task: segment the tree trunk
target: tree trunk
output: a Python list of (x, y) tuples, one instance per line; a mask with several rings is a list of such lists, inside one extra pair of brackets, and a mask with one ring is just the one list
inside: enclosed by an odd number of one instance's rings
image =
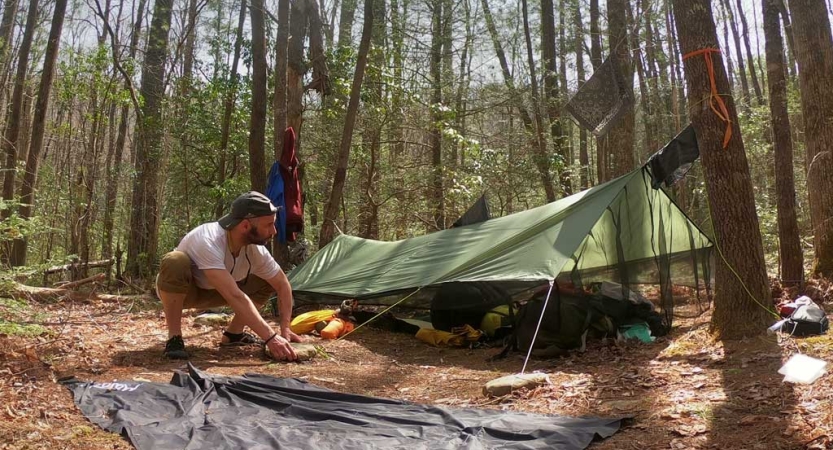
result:
[(309, 37), (309, 51), (310, 63), (312, 70), (312, 79), (305, 89), (312, 89), (318, 91), (322, 97), (329, 95), (330, 91), (329, 71), (326, 63), (327, 59), (324, 48), (324, 44), (322, 28), (323, 28), (318, 0), (306, 0), (307, 5), (306, 10), (308, 19)]
[[(18, 55), (18, 60), (11, 105), (2, 143), (2, 149), (6, 156), (5, 165), (5, 173), (2, 196), (3, 200), (9, 204), (14, 196), (18, 147), (26, 78), (28, 71), (29, 57), (38, 15), (38, 0), (30, 0), (26, 24)], [(11, 208), (0, 210), (0, 220), (8, 218), (11, 213)], [(2, 252), (3, 259), (7, 262), (10, 257), (11, 247)]]
[[(10, 56), (12, 52), (12, 37), (14, 28), (14, 24), (19, 5), (19, 0), (5, 0), (2, 18), (0, 21), (0, 70), (5, 74), (9, 74), (8, 65), (10, 60)], [(0, 105), (4, 105), (5, 81), (7, 75), (3, 75), (3, 84), (0, 84)]]
[[(599, 24), (600, 16), (598, 0), (590, 0), (590, 32), (591, 44), (590, 51), (591, 61), (594, 71), (598, 69), (602, 62), (601, 30)], [(610, 179), (608, 167), (609, 152), (606, 144), (607, 140), (604, 138), (596, 138), (596, 168), (597, 182), (600, 184)]]
[[(730, 92), (734, 92), (736, 85), (734, 77), (735, 72), (733, 60), (730, 53), (727, 51), (723, 56), (727, 64), (728, 68), (728, 79), (730, 86)], [(729, 24), (728, 26), (729, 21), (725, 19), (726, 15), (724, 12), (723, 29), (723, 43), (725, 46), (720, 48), (730, 49), (731, 45), (729, 38), (729, 30), (728, 32)]]
[(357, 4), (357, 0), (342, 0), (341, 9), (339, 20), (339, 25), (338, 44), (339, 48), (350, 48), (352, 45), (352, 28), (355, 15), (355, 11)]
[(800, 237), (796, 214), (796, 198), (793, 171), (793, 148), (787, 102), (786, 78), (783, 43), (777, 3), (781, 0), (762, 0), (763, 8), (764, 31), (766, 42), (765, 48), (772, 128), (774, 140), (775, 172), (780, 258), (780, 275), (786, 285), (803, 285), (803, 257), (801, 252)]
[[(528, 146), (535, 151), (543, 151), (538, 146), (539, 142), (534, 139), (535, 128), (531, 117), (524, 104), (522, 96), (515, 87), (506, 56), (502, 46), (500, 42), (496, 27), (489, 7), (488, 0), (481, 0), (484, 16), (502, 72), (505, 86), (515, 106), (518, 110), (528, 138)], [(555, 198), (555, 190), (548, 175), (548, 167), (538, 167), (539, 176), (544, 187), (547, 198)], [(541, 162), (542, 158), (536, 158), (536, 162)]]
[[(26, 168), (21, 189), (21, 197), (20, 216), (25, 219), (30, 218), (34, 201), (34, 188), (36, 184), (40, 154), (43, 144), (46, 120), (52, 83), (54, 76), (56, 63), (67, 3), (67, 0), (56, 0), (54, 8), (53, 17), (44, 58), (43, 70), (39, 86), (32, 128), (32, 136), (26, 162)], [(11, 261), (12, 266), (26, 266), (27, 242), (25, 236), (24, 239), (15, 241)]]
[[(709, 106), (713, 93), (710, 86), (715, 85), (717, 94), (728, 91), (728, 80), (720, 54), (707, 53), (688, 57), (684, 61), (690, 108), (689, 113), (697, 134), (714, 231), (714, 237), (721, 257), (717, 257), (715, 298), (711, 329), (721, 339), (732, 339), (762, 334), (771, 320), (771, 313), (768, 308), (771, 302), (766, 275), (763, 249), (752, 184), (737, 117), (734, 100), (731, 96), (722, 96), (731, 126), (731, 137), (725, 149), (723, 144), (727, 124), (716, 115)], [(686, 55), (706, 48), (719, 48), (710, 0), (673, 0), (675, 20), (682, 53)], [(713, 62), (713, 72), (708, 69), (706, 62), (709, 57)]]
[[(230, 137), (231, 117), (234, 110), (238, 87), (238, 66), (241, 54), (243, 35), (243, 29), (245, 22), (247, 4), (247, 0), (241, 0), (238, 22), (234, 47), (234, 52), (231, 69), (229, 76), (229, 85), (226, 91), (224, 102), (224, 109), (221, 127), (221, 138), (219, 156), (218, 181), (217, 185), (222, 186), (226, 181), (228, 146)], [(222, 195), (217, 201), (215, 209), (215, 218), (218, 219), (225, 214), (225, 204)], [(281, 29), (279, 27), (279, 38)], [(285, 2), (289, 0), (282, 0)]]
[(295, 1), (291, 3), (290, 26), (290, 35), (288, 49), (287, 94), (287, 126), (293, 128), (296, 134), (296, 145), (300, 145), (303, 104), (303, 86), (302, 81), (307, 69), (304, 58), (304, 44), (307, 34), (308, 17), (307, 12), (307, 3), (303, 1)]
[(833, 77), (833, 43), (828, 15), (823, 0), (790, 0), (789, 5), (792, 18), (799, 74), (807, 163), (807, 181), (810, 213), (814, 236), (815, 258), (813, 273), (829, 277), (833, 276), (833, 154)]
[(797, 72), (796, 68), (794, 34), (792, 28), (791, 20), (785, 4), (783, 0), (778, 0), (777, 5), (782, 21), (783, 21), (787, 44), (788, 54), (788, 62), (787, 69), (788, 77), (795, 77)]
[[(634, 20), (634, 16), (631, 6), (627, 5), (629, 23), (633, 24), (632, 29), (632, 33), (629, 35), (631, 46), (634, 50), (635, 58), (634, 65), (636, 69), (639, 89), (640, 93), (640, 104), (642, 111), (642, 121), (644, 126), (645, 138), (645, 147), (643, 152), (640, 152), (640, 161), (645, 161), (654, 152), (658, 149), (659, 145), (656, 141), (656, 134), (654, 130), (654, 113), (651, 102), (651, 95), (648, 90), (646, 79), (650, 74), (650, 70), (646, 70), (646, 66), (639, 43), (639, 37), (640, 23)], [(650, 29), (649, 25), (646, 30)]]
[[(546, 107), (550, 125), (550, 132), (555, 152), (561, 158), (559, 182), (562, 192), (566, 195), (572, 194), (572, 188), (569, 170), (570, 163), (568, 143), (563, 130), (563, 126), (559, 112), (559, 103), (560, 91), (558, 83), (558, 78), (555, 43), (554, 5), (552, 0), (541, 0), (541, 45), (544, 87)], [(538, 87), (532, 70), (533, 92)], [(566, 55), (563, 55), (561, 61), (565, 59)], [(538, 94), (533, 94), (536, 98)]]
[[(580, 6), (577, 2), (575, 5), (574, 24), (575, 50), (577, 83), (577, 90), (585, 81), (584, 52), (584, 32)], [(589, 172), (589, 160), (587, 144), (587, 130), (583, 127), (579, 127), (579, 152), (580, 174), (580, 181), (582, 189), (591, 187)]]
[(251, 189), (260, 192), (266, 191), (265, 135), (267, 107), (267, 102), (266, 45), (264, 14), (264, 0), (251, 0), (250, 16), (252, 31), (252, 100), (248, 146), (250, 162), (250, 173)]
[(756, 71), (755, 58), (752, 52), (750, 44), (748, 23), (742, 7), (742, 0), (736, 0), (736, 2), (743, 32), (742, 33), (743, 41), (749, 65), (749, 71), (758, 106), (764, 105), (764, 102), (761, 88)]
[(334, 239), (335, 221), (338, 215), (343, 195), (343, 191), (346, 180), (353, 132), (358, 111), (360, 98), (362, 81), (367, 61), (371, 38), (374, 18), (373, 13), (373, 0), (365, 0), (364, 8), (365, 12), (361, 38), (355, 72), (351, 88), (351, 92), (345, 119), (345, 123), (339, 150), (339, 155), (330, 196), (326, 203), (324, 217), (321, 227), (318, 246), (322, 248)]
[(164, 95), (164, 77), (172, 10), (172, 0), (156, 0), (148, 38), (147, 50), (142, 68), (141, 95), (144, 101), (140, 114), (135, 146), (136, 152), (134, 169), (136, 174), (134, 179), (127, 270), (129, 274), (140, 279), (148, 279), (155, 271), (158, 241), (158, 175), (162, 150), (162, 141), (164, 124), (162, 118), (162, 102)]
[[(626, 6), (628, 0), (608, 0), (609, 42), (611, 58), (614, 58), (615, 65), (625, 80), (625, 89), (630, 99), (634, 98), (633, 91), (633, 71), (628, 40), (629, 36), (627, 26)], [(609, 175), (611, 179), (626, 174), (635, 168), (634, 150), (634, 114), (633, 105), (631, 104), (605, 137), (609, 150), (609, 154), (613, 156), (612, 169)]]
[[(724, 18), (730, 25), (734, 42), (735, 55), (737, 59), (739, 73), (741, 80), (741, 84), (744, 104), (749, 106), (750, 96), (749, 84), (747, 76), (746, 68), (743, 57), (740, 37), (732, 8), (728, 0), (721, 0), (721, 4), (724, 12)], [(677, 3), (675, 3), (675, 9), (676, 7)]]
[(432, 31), (429, 67), (430, 78), (432, 83), (431, 92), (432, 123), (430, 131), (431, 165), (432, 169), (431, 173), (430, 198), (434, 204), (433, 221), (429, 226), (429, 231), (441, 230), (445, 228), (443, 177), (442, 158), (442, 136), (440, 126), (442, 119), (442, 44), (443, 40), (442, 33), (442, 25), (444, 0), (432, 0)]
[[(115, 209), (118, 193), (119, 181), (121, 174), (123, 154), (126, 147), (130, 108), (128, 104), (123, 104), (120, 111), (118, 134), (115, 145), (115, 149), (111, 164), (107, 173), (107, 181), (105, 197), (104, 232), (104, 246), (101, 257), (108, 258), (112, 255), (113, 232)], [(147, 0), (139, 0), (136, 17), (132, 27), (129, 50), (129, 57), (134, 59), (138, 48), (139, 38)], [(128, 91), (131, 87), (125, 80), (124, 89)]]
[(275, 90), (273, 104), (273, 113), (274, 117), (273, 124), (274, 153), (276, 161), (280, 160), (283, 151), (284, 139), (284, 133), (286, 128), (287, 118), (287, 80), (289, 24), (289, 16), (290, 0), (278, 0), (278, 13), (277, 36), (275, 46)]

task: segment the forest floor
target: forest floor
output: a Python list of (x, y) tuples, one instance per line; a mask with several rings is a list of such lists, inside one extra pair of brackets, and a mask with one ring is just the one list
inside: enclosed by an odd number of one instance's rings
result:
[[(282, 377), (298, 377), (317, 385), (345, 392), (457, 407), (477, 407), (565, 415), (632, 416), (613, 437), (591, 444), (592, 449), (788, 449), (833, 447), (833, 376), (826, 375), (810, 386), (785, 383), (776, 370), (793, 354), (799, 352), (833, 362), (833, 335), (799, 339), (780, 335), (735, 342), (718, 342), (709, 335), (707, 312), (693, 319), (678, 319), (671, 334), (650, 344), (590, 341), (585, 352), (551, 360), (530, 360), (528, 371), (546, 372), (553, 384), (496, 398), (483, 397), (482, 387), (489, 380), (520, 371), (524, 357), (517, 353), (492, 363), (486, 360), (501, 349), (443, 349), (431, 347), (407, 335), (363, 328), (342, 341), (307, 340), (324, 347), (327, 356), (302, 363), (276, 363), (265, 359), (258, 348), (219, 348), (220, 328), (193, 324), (193, 315), (184, 318), (184, 335), (195, 366), (212, 374), (232, 376), (253, 372)], [(169, 382), (173, 371), (186, 368), (184, 362), (168, 361), (161, 356), (166, 334), (159, 303), (122, 303), (78, 300), (45, 304), (0, 300), (0, 449), (126, 449), (132, 446), (120, 436), (103, 431), (85, 419), (73, 403), (69, 390), (55, 381), (71, 374), (81, 380), (102, 381), (127, 380)]]

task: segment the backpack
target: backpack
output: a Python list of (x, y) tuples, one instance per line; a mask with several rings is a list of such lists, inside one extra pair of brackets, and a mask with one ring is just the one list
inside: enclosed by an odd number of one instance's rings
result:
[(781, 331), (795, 336), (808, 336), (825, 334), (829, 328), (829, 322), (823, 309), (814, 302), (810, 301), (809, 303), (802, 304), (795, 309), (788, 319), (784, 320), (781, 326)]

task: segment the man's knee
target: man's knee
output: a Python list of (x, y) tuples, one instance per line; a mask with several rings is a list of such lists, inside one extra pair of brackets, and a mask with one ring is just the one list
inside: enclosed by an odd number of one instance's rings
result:
[(163, 256), (160, 265), (159, 273), (157, 276), (157, 289), (162, 291), (181, 294), (187, 293), (192, 283), (191, 263), (191, 259), (186, 253), (179, 251), (172, 251)]
[(269, 283), (262, 279), (256, 276), (251, 276), (247, 283), (247, 285), (242, 287), (244, 291), (249, 297), (253, 303), (260, 307), (264, 305), (275, 293), (275, 291)]

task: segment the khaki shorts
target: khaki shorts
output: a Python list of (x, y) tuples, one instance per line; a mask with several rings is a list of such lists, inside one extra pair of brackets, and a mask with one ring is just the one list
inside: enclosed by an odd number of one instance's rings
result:
[[(186, 253), (179, 251), (172, 251), (163, 256), (156, 280), (157, 289), (166, 292), (182, 294), (186, 294), (183, 305), (183, 309), (194, 308), (204, 309), (229, 305), (216, 289), (204, 289), (197, 286), (193, 277), (191, 269), (192, 265), (190, 257)], [(275, 292), (271, 285), (263, 279), (254, 275), (249, 275), (247, 279), (237, 283), (238, 287), (260, 308)]]

